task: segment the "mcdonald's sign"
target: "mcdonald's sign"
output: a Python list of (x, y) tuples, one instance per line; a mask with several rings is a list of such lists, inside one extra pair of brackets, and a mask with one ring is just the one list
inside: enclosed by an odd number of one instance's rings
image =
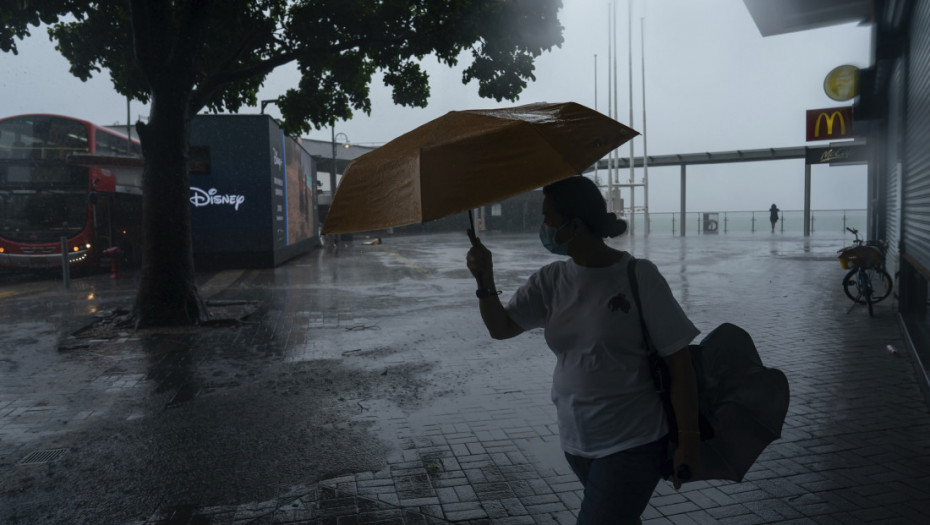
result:
[(806, 111), (806, 131), (807, 141), (829, 140), (853, 137), (853, 123), (852, 106), (810, 110)]

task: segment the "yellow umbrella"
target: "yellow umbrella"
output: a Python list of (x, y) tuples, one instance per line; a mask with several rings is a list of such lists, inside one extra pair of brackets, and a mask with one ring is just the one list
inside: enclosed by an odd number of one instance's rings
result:
[(637, 135), (636, 131), (598, 112), (576, 103), (537, 103), (502, 109), (454, 111), (427, 123), (356, 159), (348, 166), (335, 194), (322, 230), (323, 234), (369, 231), (429, 221), (489, 204), (582, 172), (597, 160)]

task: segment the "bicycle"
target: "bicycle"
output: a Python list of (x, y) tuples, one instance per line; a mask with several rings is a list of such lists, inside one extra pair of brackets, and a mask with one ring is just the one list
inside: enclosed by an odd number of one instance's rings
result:
[(854, 234), (855, 238), (853, 245), (841, 249), (837, 251), (843, 269), (849, 269), (842, 281), (845, 294), (856, 304), (864, 304), (868, 306), (869, 316), (873, 315), (873, 304), (882, 301), (891, 294), (893, 287), (892, 279), (885, 269), (885, 257), (887, 250), (887, 242), (878, 240), (864, 241), (860, 239), (858, 230), (847, 227), (847, 230)]

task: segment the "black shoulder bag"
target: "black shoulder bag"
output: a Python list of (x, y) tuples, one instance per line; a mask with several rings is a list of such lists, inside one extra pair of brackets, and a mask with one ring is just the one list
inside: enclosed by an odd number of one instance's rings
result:
[[(651, 373), (656, 390), (659, 394), (667, 416), (667, 420), (670, 431), (669, 438), (673, 443), (678, 443), (678, 427), (670, 395), (670, 377), (668, 367), (664, 360), (659, 356), (651, 338), (644, 320), (642, 307), (635, 270), (637, 259), (632, 257), (628, 267), (628, 276), (633, 296), (639, 315), (642, 332), (649, 353), (648, 358)], [(702, 440), (711, 439), (714, 435), (714, 430), (704, 413), (703, 409), (699, 409), (699, 428)], [(699, 352), (699, 348), (694, 345), (690, 345), (692, 365), (695, 369), (695, 375), (698, 383), (699, 399), (702, 386), (701, 362), (698, 356), (694, 352)]]
[[(699, 425), (701, 440), (702, 470), (697, 476), (679, 476), (682, 481), (690, 477), (690, 481), (720, 479), (740, 482), (766, 446), (780, 436), (787, 412), (790, 398), (789, 383), (781, 370), (764, 366), (751, 336), (744, 329), (729, 323), (723, 323), (713, 330), (697, 344), (689, 344), (689, 351), (697, 382)], [(645, 324), (635, 271), (636, 258), (628, 266), (629, 279), (649, 354), (649, 363), (655, 385), (666, 411), (671, 432), (670, 441), (678, 442), (677, 422), (671, 402), (669, 371), (664, 361), (658, 354)], [(668, 480), (672, 472), (672, 461), (668, 458), (661, 474)]]

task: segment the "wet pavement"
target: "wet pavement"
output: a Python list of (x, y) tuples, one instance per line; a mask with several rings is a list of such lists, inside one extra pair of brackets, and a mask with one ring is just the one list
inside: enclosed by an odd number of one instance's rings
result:
[[(502, 524), (574, 523), (582, 489), (562, 458), (548, 389), (554, 360), (538, 330), (507, 341), (491, 341), (480, 322), (472, 281), (463, 264), (467, 243), (464, 234), (387, 238), (382, 246), (357, 243), (332, 250), (319, 249), (275, 269), (224, 271), (199, 275), (199, 286), (217, 317), (242, 319), (240, 323), (186, 329), (125, 330), (104, 322), (113, 311), (131, 306), (136, 282), (131, 273), (116, 281), (103, 275), (76, 278), (68, 290), (50, 280), (0, 283), (0, 523), (123, 523)], [(644, 523), (926, 523), (930, 514), (930, 420), (888, 298), (870, 319), (864, 306), (852, 308), (839, 283), (843, 274), (834, 252), (849, 240), (821, 233), (811, 239), (766, 234), (617, 240), (610, 243), (656, 262), (694, 323), (705, 333), (724, 321), (742, 326), (753, 336), (765, 363), (785, 371), (793, 393), (782, 439), (769, 446), (742, 483), (702, 482), (685, 485), (679, 493), (662, 481), (644, 516)], [(543, 251), (534, 235), (485, 234), (483, 240), (494, 252), (498, 286), (505, 300), (537, 267), (555, 258)]]

